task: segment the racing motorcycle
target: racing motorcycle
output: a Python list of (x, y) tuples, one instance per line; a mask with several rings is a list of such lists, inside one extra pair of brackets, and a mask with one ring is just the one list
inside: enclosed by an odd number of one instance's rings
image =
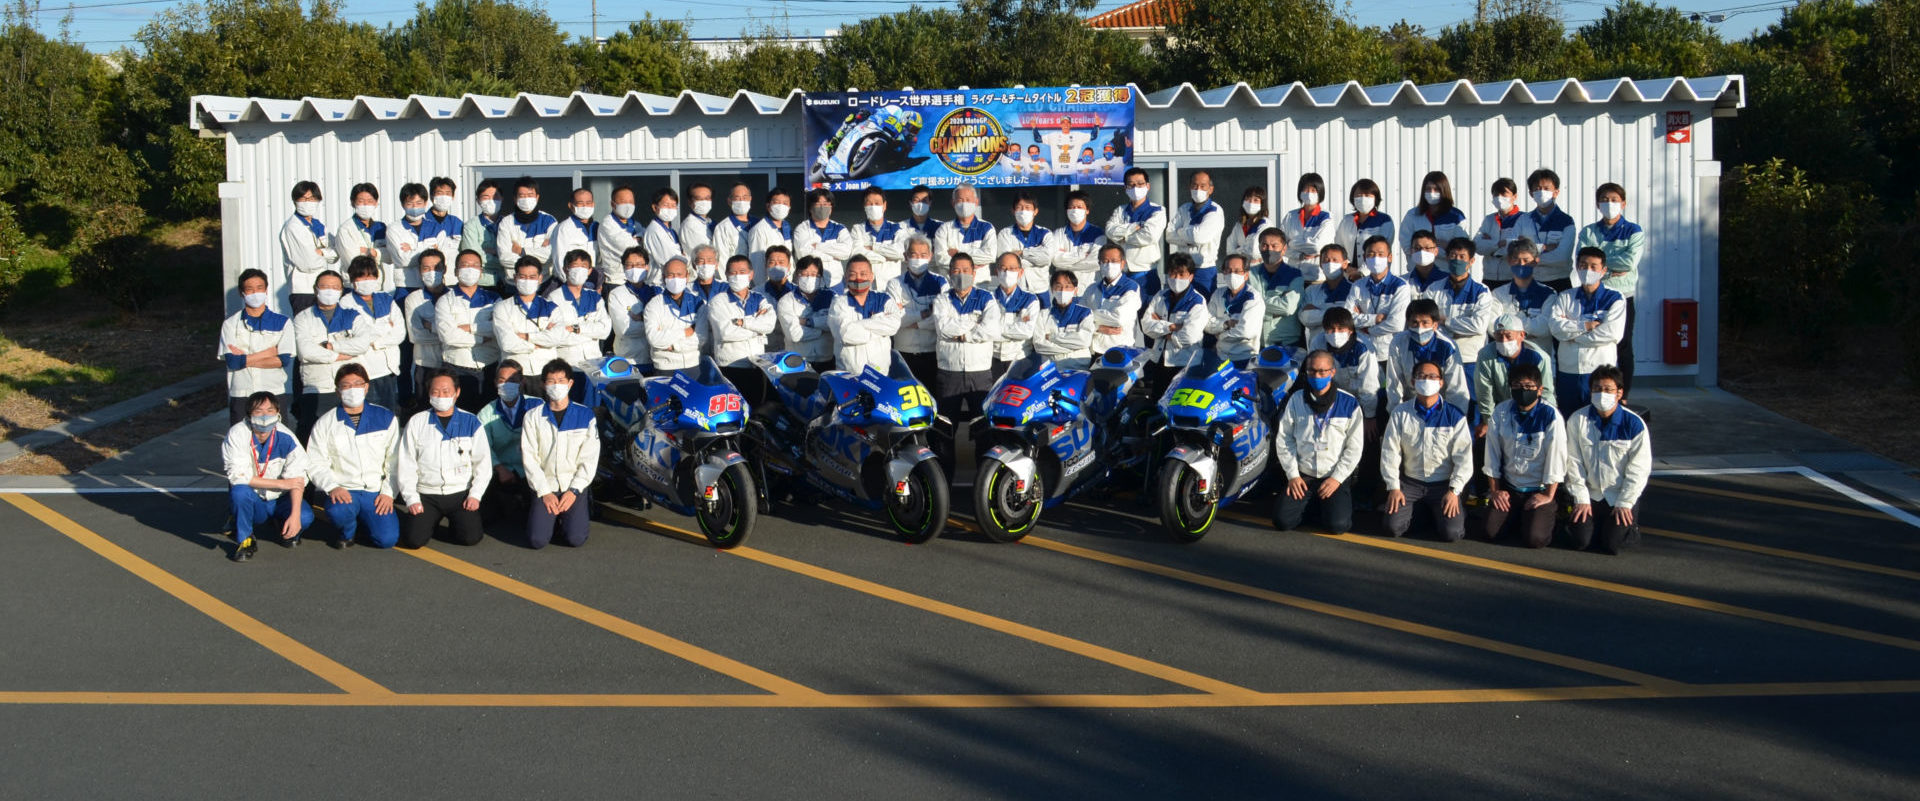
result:
[(615, 478), (646, 505), (658, 505), (695, 518), (708, 541), (717, 548), (733, 548), (745, 541), (764, 499), (740, 446), (749, 412), (746, 401), (709, 356), (698, 367), (655, 378), (641, 378), (625, 358), (604, 356), (588, 374), (589, 391), (601, 423), (602, 452), (611, 455), (599, 472), (603, 483)]
[(1202, 350), (1176, 375), (1158, 403), (1165, 420), (1163, 432), (1174, 446), (1161, 459), (1153, 494), (1163, 525), (1184, 542), (1196, 542), (1206, 534), (1219, 511), (1255, 488), (1264, 475), (1272, 445), (1272, 421), (1265, 412), (1277, 390), (1284, 399), (1284, 383), (1276, 390), (1272, 383), (1284, 380), (1285, 369), (1267, 368), (1267, 376), (1238, 368), (1211, 348)]
[(768, 401), (749, 424), (749, 449), (769, 483), (787, 489), (803, 485), (831, 497), (882, 513), (903, 540), (917, 544), (934, 539), (945, 527), (949, 511), (949, 490), (946, 476), (926, 440), (939, 419), (932, 394), (913, 375), (897, 352), (886, 374), (866, 366), (858, 373), (844, 371), (814, 372), (797, 352), (780, 352), (751, 358), (766, 380)]
[(889, 104), (876, 109), (863, 108), (849, 114), (832, 136), (822, 143), (815, 157), (810, 176), (810, 184), (857, 180), (894, 171), (905, 165), (922, 129), (923, 121), (919, 112), (906, 109), (896, 104)]

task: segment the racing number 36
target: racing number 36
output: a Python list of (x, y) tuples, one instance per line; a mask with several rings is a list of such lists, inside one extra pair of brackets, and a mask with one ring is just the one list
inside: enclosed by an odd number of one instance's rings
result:
[(1213, 393), (1187, 388), (1181, 388), (1174, 393), (1169, 402), (1170, 406), (1185, 406), (1206, 408), (1211, 405), (1214, 398)]
[(922, 405), (931, 407), (935, 404), (930, 392), (923, 386), (918, 384), (899, 388), (899, 393), (901, 397), (900, 408), (903, 412), (917, 408)]

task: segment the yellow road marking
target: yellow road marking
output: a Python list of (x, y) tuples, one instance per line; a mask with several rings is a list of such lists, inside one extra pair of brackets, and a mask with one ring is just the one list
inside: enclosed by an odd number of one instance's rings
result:
[(1758, 697), (1865, 695), (1902, 695), (1920, 693), (1920, 680), (1695, 684), (1656, 687), (1623, 685), (1476, 689), (1247, 693), (1224, 695), (1194, 693), (1087, 695), (1061, 694), (794, 695), (750, 694), (385, 694), (282, 693), (0, 691), (0, 705), (285, 706), (374, 707), (664, 708), (864, 709), (933, 708), (1129, 708), (1330, 707)]
[(1879, 520), (1897, 520), (1877, 510), (1849, 508), (1787, 498), (1782, 498), (1717, 488), (1698, 486), (1661, 479), (1651, 479), (1648, 485), (1660, 488), (1798, 508)]
[(12, 493), (0, 493), (0, 498), (72, 540), (274, 653), (349, 693), (357, 695), (392, 695), (390, 690), (292, 638), (45, 506), (30, 497)]
[(1852, 570), (1872, 573), (1913, 580), (1920, 580), (1920, 572), (1830, 557), (1799, 551), (1776, 548), (1732, 540), (1682, 532), (1642, 527), (1641, 531), (1646, 534), (1728, 548)]
[(1030, 535), (1022, 543), (1047, 550), (1181, 581), (1286, 606), (1406, 633), (1646, 686), (1671, 687), (1681, 686), (1680, 682), (1588, 660), (1476, 636), (1265, 589), (1171, 567)]
[(783, 697), (805, 698), (822, 695), (819, 691), (684, 641), (446, 554), (426, 549), (401, 551), (422, 560), (523, 599)]
[[(741, 546), (724, 552), (779, 569), (785, 570), (876, 597), (1030, 641), (1215, 695), (1240, 696), (1255, 693), (1250, 689), (1041, 629), (961, 607), (814, 565), (745, 546)], [(689, 531), (610, 508), (643, 527), (704, 544), (705, 538)]]

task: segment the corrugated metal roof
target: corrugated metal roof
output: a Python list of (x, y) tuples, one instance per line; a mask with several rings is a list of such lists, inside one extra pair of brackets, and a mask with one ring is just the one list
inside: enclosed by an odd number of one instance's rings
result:
[(1156, 28), (1168, 26), (1178, 21), (1180, 10), (1177, 5), (1166, 0), (1141, 0), (1088, 18), (1085, 23), (1092, 28)]
[[(1516, 81), (1475, 84), (1468, 81), (1423, 85), (1407, 82), (1367, 86), (1355, 82), (1317, 87), (1297, 83), (1257, 89), (1244, 83), (1204, 90), (1186, 84), (1149, 93), (1132, 86), (1146, 108), (1163, 109), (1179, 106), (1219, 108), (1238, 103), (1261, 108), (1289, 106), (1305, 108), (1474, 105), (1711, 102), (1719, 108), (1742, 109), (1745, 104), (1744, 76), (1732, 75), (1697, 78), (1573, 80), (1527, 83)], [(235, 124), (307, 121), (338, 122), (362, 120), (453, 119), (477, 116), (493, 119), (521, 116), (549, 118), (581, 114), (602, 117), (633, 113), (668, 116), (688, 111), (721, 116), (742, 107), (762, 115), (782, 115), (803, 92), (796, 90), (781, 98), (741, 90), (728, 97), (686, 91), (674, 97), (632, 92), (620, 97), (583, 93), (561, 96), (522, 93), (514, 97), (467, 95), (458, 99), (415, 95), (402, 99), (359, 96), (350, 100), (315, 98), (293, 100), (202, 95), (192, 98), (189, 123), (193, 129), (222, 128)]]

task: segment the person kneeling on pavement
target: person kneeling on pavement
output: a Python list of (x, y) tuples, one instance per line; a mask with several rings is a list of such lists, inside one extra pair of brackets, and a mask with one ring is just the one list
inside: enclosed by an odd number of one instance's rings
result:
[(1637, 543), (1641, 532), (1638, 503), (1650, 477), (1652, 454), (1645, 420), (1624, 406), (1624, 376), (1617, 366), (1603, 365), (1587, 376), (1591, 404), (1575, 412), (1567, 421), (1568, 449), (1566, 488), (1572, 507), (1568, 528), (1569, 544), (1576, 549), (1592, 549), (1613, 555)]
[(398, 490), (407, 512), (400, 544), (407, 548), (420, 548), (432, 539), (442, 518), (449, 521), (454, 544), (477, 545), (483, 535), (479, 506), (492, 477), (490, 447), (476, 415), (456, 407), (460, 392), (456, 374), (444, 368), (431, 374), (427, 386), (429, 409), (413, 416), (405, 426), (398, 462)]
[(398, 421), (390, 409), (367, 402), (371, 382), (363, 365), (349, 362), (337, 369), (334, 381), (340, 398), (339, 405), (315, 424), (308, 441), (309, 475), (312, 485), (327, 495), (326, 513), (339, 534), (330, 544), (336, 549), (352, 547), (363, 527), (373, 546), (390, 549), (399, 541), (399, 523), (393, 501), (397, 495), (397, 463), (401, 439)]
[(1427, 506), (1441, 540), (1459, 541), (1465, 535), (1465, 518), (1460, 495), (1472, 477), (1472, 434), (1466, 411), (1442, 399), (1444, 387), (1441, 365), (1422, 360), (1411, 370), (1413, 398), (1395, 406), (1383, 434), (1380, 472), (1387, 488), (1386, 527), (1391, 537), (1405, 536), (1412, 526), (1414, 506)]
[(595, 414), (583, 404), (569, 402), (572, 385), (571, 370), (566, 362), (556, 359), (542, 367), (542, 385), (548, 404), (525, 413), (521, 427), (521, 458), (527, 484), (534, 498), (526, 515), (529, 546), (537, 550), (550, 544), (558, 527), (563, 543), (577, 548), (587, 541), (589, 526), (589, 490), (597, 469), (600, 447)]
[(1499, 403), (1487, 417), (1485, 473), (1493, 483), (1483, 536), (1495, 542), (1515, 528), (1528, 548), (1541, 548), (1551, 542), (1556, 518), (1556, 493), (1564, 478), (1567, 456), (1565, 427), (1556, 409), (1544, 396), (1544, 374), (1538, 365), (1522, 363), (1508, 368), (1506, 376), (1511, 398)]
[(234, 522), (233, 537), (237, 545), (230, 558), (239, 563), (249, 560), (257, 551), (254, 529), (264, 527), (270, 531), (277, 524), (277, 544), (292, 548), (299, 543), (301, 532), (312, 523), (312, 509), (302, 500), (306, 484), (306, 454), (291, 431), (281, 423), (280, 401), (272, 391), (259, 391), (250, 396), (247, 419), (230, 427), (223, 449), (224, 469), (230, 485), (229, 496)]
[(542, 401), (524, 392), (523, 370), (515, 360), (503, 360), (496, 369), (496, 398), (479, 409), (478, 416), (489, 443), (494, 476), (483, 499), (482, 514), (484, 520), (508, 519), (523, 520), (533, 498), (525, 481), (521, 455), (520, 434), (526, 412), (541, 408)]
[(1296, 530), (1310, 511), (1317, 512), (1319, 522), (1331, 533), (1345, 533), (1352, 528), (1353, 507), (1350, 481), (1361, 460), (1365, 419), (1359, 401), (1351, 394), (1334, 386), (1336, 367), (1332, 354), (1317, 349), (1306, 357), (1297, 386), (1289, 395), (1278, 423), (1275, 443), (1276, 461), (1288, 479), (1277, 500), (1273, 519), (1278, 529)]

